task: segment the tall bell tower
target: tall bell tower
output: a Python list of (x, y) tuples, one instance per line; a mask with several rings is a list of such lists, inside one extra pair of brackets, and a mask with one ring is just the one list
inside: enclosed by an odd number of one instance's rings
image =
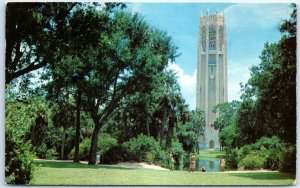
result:
[(197, 79), (196, 107), (203, 111), (204, 110), (206, 123), (204, 134), (199, 136), (199, 148), (219, 148), (220, 146), (218, 134), (220, 132), (214, 128), (213, 124), (218, 115), (212, 112), (214, 106), (221, 103), (227, 102), (227, 65), (226, 30), (224, 12), (222, 13), (211, 14), (207, 11), (206, 15), (201, 15), (200, 22), (200, 27), (198, 45)]

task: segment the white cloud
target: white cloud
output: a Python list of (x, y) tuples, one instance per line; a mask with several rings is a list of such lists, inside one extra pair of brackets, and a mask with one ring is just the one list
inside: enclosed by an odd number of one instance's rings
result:
[[(241, 96), (240, 87), (240, 83), (241, 83), (245, 84), (248, 80), (250, 77), (250, 70), (249, 70), (251, 66), (259, 63), (259, 58), (254, 58), (256, 59), (246, 59), (241, 62), (239, 62), (235, 60), (228, 60), (228, 101), (236, 100), (240, 100), (240, 94)], [(173, 63), (169, 63), (168, 68), (168, 69), (172, 70), (177, 73), (178, 78), (178, 82), (181, 88), (181, 91), (184, 98), (189, 106), (190, 110), (195, 109), (196, 105), (196, 86), (197, 70), (195, 69), (192, 75), (186, 74), (182, 68), (177, 64)]]
[(225, 9), (226, 21), (228, 30), (235, 29), (239, 29), (253, 27), (261, 27), (263, 28), (278, 25), (282, 19), (287, 19), (291, 10), (288, 4), (281, 4), (275, 3), (263, 4), (259, 3), (255, 4), (249, 3), (244, 3), (242, 4), (235, 4)]
[(183, 96), (183, 97), (189, 105), (189, 108), (190, 110), (195, 109), (196, 105), (196, 77), (197, 73), (196, 68), (192, 75), (186, 74), (185, 74), (183, 69), (177, 64), (173, 63), (169, 63), (168, 68), (168, 69), (172, 70), (177, 73), (178, 78), (178, 82), (181, 88), (181, 92)]
[(229, 62), (228, 67), (228, 101), (237, 100), (241, 99), (240, 98), (241, 93), (240, 92), (240, 83), (246, 83), (250, 77), (249, 71), (249, 67), (245, 66), (245, 67), (238, 66), (235, 64), (230, 64)]
[(243, 59), (242, 61), (238, 61), (229, 59), (228, 62), (228, 101), (236, 100), (240, 100), (240, 94), (241, 96), (240, 87), (240, 83), (241, 83), (245, 84), (248, 80), (250, 77), (250, 67), (254, 65), (256, 65), (260, 62), (259, 58), (256, 58), (252, 59)]

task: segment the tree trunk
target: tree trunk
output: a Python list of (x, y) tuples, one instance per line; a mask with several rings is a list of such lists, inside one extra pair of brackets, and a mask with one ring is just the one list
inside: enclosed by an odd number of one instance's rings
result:
[(161, 133), (160, 136), (160, 146), (162, 147), (163, 138), (165, 133), (165, 126), (167, 122), (167, 110), (168, 109), (164, 108), (163, 116), (162, 127), (160, 133)]
[(146, 124), (147, 130), (147, 134), (150, 138), (150, 133), (149, 122), (148, 118), (146, 118)]
[(174, 127), (173, 129), (174, 125), (174, 121), (172, 115), (169, 119), (169, 124), (166, 140), (166, 147), (170, 147), (171, 146), (171, 142), (173, 135)]
[(74, 158), (73, 162), (79, 162), (79, 152), (80, 136), (80, 116), (81, 100), (81, 91), (82, 90), (78, 89), (77, 97), (76, 112), (76, 127), (75, 144), (75, 151)]
[(96, 156), (97, 148), (98, 136), (102, 123), (100, 122), (101, 123), (94, 122), (95, 124), (95, 126), (92, 137), (90, 151), (89, 160), (88, 164), (91, 165), (95, 165), (96, 163)]
[(65, 143), (66, 132), (66, 128), (64, 126), (63, 129), (62, 141), (61, 152), (61, 159), (63, 160), (64, 159), (64, 155)]

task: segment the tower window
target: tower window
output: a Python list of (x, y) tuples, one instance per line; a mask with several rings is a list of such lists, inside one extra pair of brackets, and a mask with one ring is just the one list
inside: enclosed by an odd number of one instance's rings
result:
[(209, 50), (216, 50), (216, 26), (212, 24), (212, 25), (209, 26)]
[(209, 55), (208, 64), (216, 64), (216, 55), (215, 54), (211, 54)]

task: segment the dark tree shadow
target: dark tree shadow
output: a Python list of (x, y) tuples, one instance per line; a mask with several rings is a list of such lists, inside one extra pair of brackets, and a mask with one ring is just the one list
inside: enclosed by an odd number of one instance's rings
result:
[(127, 170), (131, 170), (135, 168), (130, 168), (114, 166), (107, 166), (91, 165), (80, 163), (69, 162), (57, 161), (35, 161), (35, 165), (38, 167), (58, 168), (80, 168), (97, 169), (101, 168), (108, 169), (116, 169)]

